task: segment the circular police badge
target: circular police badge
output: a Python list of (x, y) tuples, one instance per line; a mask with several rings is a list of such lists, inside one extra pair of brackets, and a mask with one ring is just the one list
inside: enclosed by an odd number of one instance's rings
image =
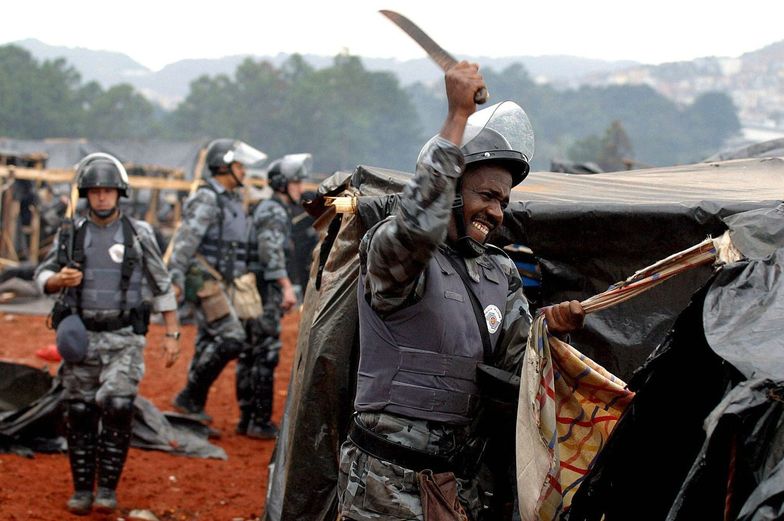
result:
[(486, 320), (488, 330), (490, 334), (494, 334), (499, 328), (501, 324), (502, 314), (498, 307), (494, 305), (489, 305), (484, 309), (484, 313)]
[(123, 259), (124, 253), (124, 245), (117, 243), (110, 247), (108, 251), (111, 259), (116, 263), (121, 263)]

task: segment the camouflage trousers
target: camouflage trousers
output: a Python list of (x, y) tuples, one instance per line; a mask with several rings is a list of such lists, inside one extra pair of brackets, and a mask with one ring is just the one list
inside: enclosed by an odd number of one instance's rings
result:
[(278, 356), (281, 346), (280, 336), (282, 312), (281, 305), (283, 299), (280, 284), (264, 281), (259, 277), (257, 281), (264, 307), (262, 316), (255, 320), (246, 321), (246, 327), (248, 347), (238, 358), (236, 370), (236, 389), (238, 402), (241, 410), (262, 409), (257, 412), (263, 416), (262, 421), (269, 421), (272, 411), (274, 369), (278, 363)]
[(197, 333), (193, 357), (190, 364), (188, 378), (191, 382), (194, 378), (194, 370), (200, 366), (208, 363), (215, 358), (221, 356), (218, 352), (219, 347), (225, 340), (235, 340), (242, 343), (246, 338), (245, 328), (242, 322), (238, 317), (234, 309), (230, 306), (230, 314), (222, 318), (209, 323), (199, 305), (195, 307)]
[(107, 398), (115, 396), (136, 396), (139, 383), (144, 373), (143, 351), (145, 344), (145, 337), (134, 333), (130, 326), (115, 331), (105, 332), (88, 331), (89, 344), (86, 357), (82, 362), (76, 363), (63, 362), (59, 372), (65, 389), (65, 399), (97, 403), (101, 406)]
[[(339, 518), (358, 521), (373, 520), (423, 520), (423, 514), (417, 472), (371, 456), (364, 452), (348, 439), (342, 446), (338, 482)], [(395, 443), (436, 454), (446, 453), (461, 445), (468, 437), (467, 428), (407, 418), (385, 413), (359, 413), (359, 419), (367, 428)], [(458, 496), (470, 519), (476, 519), (481, 507), (478, 478), (468, 479), (457, 479)]]

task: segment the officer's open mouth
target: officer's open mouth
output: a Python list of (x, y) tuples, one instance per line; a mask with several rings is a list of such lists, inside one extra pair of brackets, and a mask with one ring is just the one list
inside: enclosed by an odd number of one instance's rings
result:
[(491, 230), (491, 228), (487, 225), (477, 220), (472, 220), (471, 225), (476, 229), (480, 231), (483, 235), (488, 235)]

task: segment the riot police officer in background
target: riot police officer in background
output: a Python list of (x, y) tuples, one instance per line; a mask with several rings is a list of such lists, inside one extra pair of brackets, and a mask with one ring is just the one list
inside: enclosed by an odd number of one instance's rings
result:
[(287, 270), (287, 261), (291, 259), (294, 249), (292, 239), (292, 207), (299, 204), (302, 191), (302, 181), (307, 177), (312, 160), (310, 154), (292, 154), (271, 162), (267, 172), (268, 184), (273, 191), (272, 197), (259, 203), (253, 211), (253, 226), (258, 248), (258, 264), (254, 263), (251, 267), (256, 274), (257, 283), (264, 305), (264, 310), (259, 327), (250, 340), (251, 350), (240, 357), (237, 368), (238, 385), (247, 386), (250, 390), (251, 402), (240, 404), (242, 413), (237, 432), (252, 437), (267, 438), (276, 437), (277, 428), (271, 421), (273, 398), (274, 369), (277, 365), (281, 346), (280, 337), (280, 323), (282, 315), (293, 307), (297, 300), (293, 286)]
[[(512, 187), (525, 179), (533, 152), (533, 131), (524, 110), (512, 102), (504, 102), (475, 113), (474, 94), (485, 85), (476, 65), (461, 61), (445, 73), (449, 111), (440, 134), (425, 144), (417, 163), (416, 176), (404, 189), (395, 213), (369, 230), (360, 243), (360, 277), (358, 287), (360, 352), (355, 401), (356, 414), (341, 452), (339, 481), (340, 519), (428, 519), (440, 505), (446, 515), (434, 519), (478, 519), (488, 496), (477, 474), (486, 444), (479, 429), (494, 430), (497, 418), (477, 416), (484, 400), (480, 388), (480, 368), (519, 374), (531, 320), (520, 277), (513, 262), (499, 249), (486, 244), (487, 236), (501, 224)], [(575, 300), (545, 310), (551, 332), (565, 332), (582, 324), (582, 310)]]
[[(206, 163), (211, 175), (184, 204), (182, 221), (173, 238), (173, 247), (169, 268), (176, 292), (194, 305), (198, 329), (194, 355), (189, 368), (186, 386), (173, 400), (174, 407), (205, 422), (212, 421), (205, 411), (209, 389), (227, 364), (238, 357), (246, 348), (246, 328), (249, 322), (240, 318), (227, 291), (235, 279), (247, 273), (251, 227), (239, 193), (234, 190), (242, 186), (246, 166), (261, 162), (267, 157), (264, 153), (241, 141), (229, 139), (217, 139), (208, 144)], [(248, 391), (237, 385), (237, 401), (249, 400), (242, 394)]]
[[(72, 228), (62, 227), (49, 254), (36, 271), (36, 281), (46, 294), (61, 292), (61, 298), (55, 306), (52, 318), (57, 331), (58, 347), (64, 360), (60, 371), (66, 399), (68, 450), (75, 491), (67, 505), (69, 512), (86, 516), (93, 508), (106, 514), (116, 509), (116, 489), (130, 445), (133, 404), (144, 370), (143, 351), (150, 311), (162, 312), (166, 328), (164, 344), (167, 368), (173, 364), (179, 353), (179, 334), (174, 293), (150, 224), (123, 215), (118, 208), (118, 197), (127, 197), (128, 184), (126, 171), (117, 159), (107, 154), (97, 153), (85, 157), (77, 167), (77, 184), (79, 196), (88, 200), (88, 218), (75, 221)], [(98, 487), (94, 498), (96, 467)]]

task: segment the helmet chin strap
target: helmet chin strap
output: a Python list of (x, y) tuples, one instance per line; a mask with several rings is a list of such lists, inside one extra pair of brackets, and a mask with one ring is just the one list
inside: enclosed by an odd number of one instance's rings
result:
[(457, 238), (454, 242), (454, 247), (463, 257), (474, 258), (483, 254), (486, 250), (485, 246), (468, 235), (465, 221), (463, 213), (463, 199), (461, 191), (461, 184), (459, 180), (456, 187), (457, 191), (452, 207), (453, 216), (456, 226)]
[(237, 184), (237, 187), (244, 187), (244, 186), (243, 182), (239, 179), (233, 171), (233, 170), (230, 165), (229, 168), (229, 172), (230, 174), (234, 179)]
[(97, 210), (91, 207), (90, 206), (90, 211), (98, 217), (102, 219), (105, 219), (115, 214), (118, 210), (117, 206), (115, 206), (110, 209), (104, 210)]

